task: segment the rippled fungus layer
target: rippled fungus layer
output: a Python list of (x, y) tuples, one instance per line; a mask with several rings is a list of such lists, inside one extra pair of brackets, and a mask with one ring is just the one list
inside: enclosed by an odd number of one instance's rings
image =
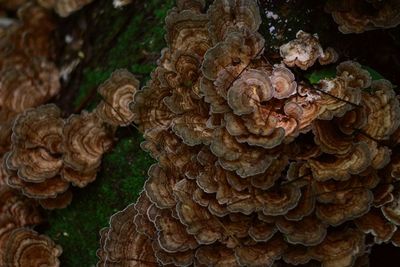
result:
[(104, 98), (92, 113), (84, 111), (80, 114), (73, 114), (68, 119), (61, 118), (61, 110), (54, 104), (43, 105), (33, 109), (29, 109), (18, 115), (13, 123), (10, 150), (4, 155), (3, 166), (3, 179), (7, 185), (20, 191), (27, 197), (35, 199), (46, 209), (65, 208), (71, 201), (72, 197), (70, 186), (84, 187), (95, 180), (97, 172), (100, 166), (103, 154), (111, 149), (116, 127), (129, 125), (133, 119), (133, 115), (129, 108), (139, 83), (134, 76), (125, 70), (118, 70), (99, 88), (99, 92)]
[(100, 266), (271, 266), (280, 262), (296, 265), (318, 260), (324, 267), (361, 265), (367, 258), (370, 245), (366, 236), (373, 235), (374, 243), (391, 242), (397, 246), (400, 240), (397, 228), (400, 222), (400, 193), (394, 185), (399, 179), (399, 141), (400, 107), (391, 83), (385, 80), (372, 80), (371, 75), (356, 62), (348, 61), (339, 63), (335, 77), (322, 79), (316, 86), (296, 77), (291, 68), (309, 69), (318, 60), (321, 65), (335, 62), (339, 58), (332, 48), (322, 49), (317, 36), (300, 31), (296, 39), (280, 47), (282, 64), (271, 65), (264, 56), (264, 39), (258, 32), (261, 21), (258, 4), (252, 0), (215, 0), (206, 11), (202, 0), (179, 0), (166, 18), (167, 44), (147, 86), (135, 93), (132, 106), (133, 119), (144, 135), (143, 149), (149, 152), (157, 161), (149, 170), (145, 188), (137, 201), (111, 218), (109, 227), (101, 231), (101, 248), (98, 252)]

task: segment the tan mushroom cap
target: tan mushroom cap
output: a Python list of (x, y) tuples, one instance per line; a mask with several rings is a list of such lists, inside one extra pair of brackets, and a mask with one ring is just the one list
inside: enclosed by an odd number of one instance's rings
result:
[(73, 195), (71, 190), (67, 190), (53, 198), (49, 198), (39, 199), (38, 201), (41, 206), (45, 209), (49, 210), (66, 208), (72, 201), (72, 199)]
[(109, 264), (117, 266), (118, 264), (128, 266), (158, 266), (157, 262), (153, 253), (151, 241), (145, 236), (137, 232), (134, 222), (129, 219), (135, 216), (136, 212), (133, 203), (123, 210), (113, 215), (110, 220), (110, 227), (108, 230), (102, 230), (105, 235), (104, 246), (97, 252), (100, 254), (105, 255), (104, 260), (106, 265)]
[(342, 62), (336, 67), (337, 71), (337, 75), (342, 77), (346, 79), (347, 81), (348, 86), (352, 87), (353, 88), (360, 88), (362, 89), (367, 88), (371, 86), (372, 79), (370, 74), (367, 70), (363, 69), (361, 65), (358, 63), (354, 61), (346, 61)]
[(210, 34), (214, 44), (221, 41), (225, 39), (227, 34), (234, 31), (237, 31), (244, 28), (248, 29), (252, 32), (256, 32), (259, 27), (261, 23), (261, 17), (258, 8), (257, 4), (253, 1), (249, 0), (238, 0), (230, 1), (216, 0), (209, 8), (207, 13), (209, 20), (209, 28)]
[(221, 96), (226, 97), (226, 93), (229, 88), (229, 86), (233, 81), (249, 64), (251, 60), (260, 55), (263, 50), (264, 44), (264, 39), (257, 33), (251, 33), (247, 31), (241, 32), (233, 32), (229, 34), (224, 41), (209, 49), (204, 56), (204, 60), (201, 69), (205, 78), (212, 80), (217, 87), (218, 92)]
[(281, 233), (285, 236), (287, 242), (293, 244), (301, 244), (307, 246), (313, 246), (318, 244), (322, 242), (326, 236), (327, 230), (327, 225), (314, 216), (309, 216), (304, 218), (300, 222), (294, 221), (288, 221), (284, 219), (278, 219), (277, 223), (277, 227)]
[(354, 141), (351, 135), (347, 135), (342, 132), (339, 128), (340, 126), (336, 124), (331, 121), (325, 120), (315, 120), (312, 125), (313, 135), (314, 133), (314, 139), (315, 143), (319, 146), (322, 152), (330, 154), (339, 155), (344, 155), (348, 153), (352, 150), (354, 145)]
[(62, 129), (64, 125), (64, 121), (61, 117), (61, 112), (59, 108), (53, 104), (39, 106), (38, 108), (28, 110), (18, 116), (15, 120), (13, 127), (12, 142), (18, 146), (26, 149), (42, 147), (47, 149), (50, 153), (61, 153), (62, 133)]
[(231, 171), (235, 171), (239, 176), (244, 177), (252, 176), (263, 173), (267, 170), (275, 156), (267, 155), (264, 150), (260, 148), (253, 148), (250, 150), (247, 145), (238, 143), (235, 138), (230, 135), (225, 129), (216, 129), (214, 133), (215, 139), (211, 142), (210, 149), (212, 153), (218, 157), (219, 164), (225, 169)]
[(328, 155), (326, 154), (316, 159), (311, 159), (308, 163), (311, 168), (313, 175), (314, 179), (321, 181), (325, 181), (329, 179), (341, 180), (345, 180), (349, 179), (352, 174), (358, 174), (364, 171), (371, 163), (371, 158), (370, 151), (366, 143), (361, 142), (354, 145), (352, 149), (347, 153), (341, 156)]
[(296, 83), (294, 74), (287, 68), (283, 66), (275, 66), (272, 72), (271, 79), (271, 80), (274, 90), (274, 97), (278, 99), (282, 99), (290, 97), (292, 95), (296, 94), (297, 83)]
[(24, 181), (15, 175), (10, 175), (7, 179), (7, 184), (10, 186), (19, 190), (26, 196), (30, 198), (35, 198), (39, 199), (52, 198), (56, 197), (59, 194), (61, 194), (67, 191), (69, 187), (69, 183), (61, 178), (60, 176), (56, 176), (52, 178), (46, 180), (40, 183), (36, 183), (28, 182)]
[(60, 157), (55, 157), (45, 149), (41, 148), (31, 149), (16, 149), (5, 155), (6, 167), (10, 170), (16, 170), (19, 178), (27, 182), (38, 183), (43, 182), (47, 179), (49, 179), (57, 175), (61, 169), (62, 165), (62, 161)]
[(86, 172), (98, 168), (101, 162), (102, 155), (110, 149), (112, 144), (112, 134), (113, 130), (108, 128), (94, 113), (88, 113), (84, 112), (80, 115), (71, 115), (66, 122), (63, 132), (63, 140), (64, 148), (63, 161), (66, 166), (78, 171)]
[(379, 244), (384, 242), (388, 242), (392, 237), (394, 233), (397, 229), (397, 227), (389, 221), (386, 220), (382, 213), (379, 209), (371, 209), (368, 213), (361, 217), (355, 220), (355, 223), (360, 230), (367, 234), (370, 233), (374, 236), (374, 243)]
[(240, 116), (240, 115), (252, 113), (259, 108), (260, 103), (270, 100), (274, 96), (274, 92), (272, 86), (271, 80), (269, 78), (268, 73), (255, 69), (248, 69), (243, 72), (239, 78), (233, 82), (232, 86), (228, 89), (227, 96), (227, 102), (233, 111), (233, 113)]
[(339, 266), (348, 267), (352, 266), (358, 256), (364, 254), (365, 245), (364, 242), (365, 237), (362, 232), (353, 229), (349, 229), (344, 231), (340, 231), (329, 232), (324, 241), (319, 245), (311, 249), (312, 258), (322, 262), (322, 267), (332, 267)]
[(21, 194), (17, 191), (6, 186), (0, 186), (0, 214), (0, 218), (4, 218), (9, 217), (13, 220), (16, 225), (21, 227), (24, 226), (29, 226), (42, 223), (43, 219), (37, 207), (36, 203), (31, 202)]
[(171, 253), (179, 252), (183, 252), (194, 249), (199, 246), (194, 237), (186, 232), (186, 228), (178, 219), (174, 218), (169, 210), (164, 209), (159, 211), (155, 219), (155, 226), (157, 230), (157, 241), (160, 247), (165, 251)]
[(149, 82), (148, 85), (137, 91), (134, 96), (134, 102), (131, 107), (131, 109), (134, 115), (134, 122), (139, 125), (139, 129), (143, 132), (146, 132), (146, 130), (155, 129), (164, 129), (170, 125), (173, 117), (174, 117), (173, 113), (170, 110), (165, 104), (163, 100), (166, 96), (170, 95), (169, 89), (160, 85), (155, 79)]
[(47, 101), (59, 92), (60, 87), (58, 70), (53, 63), (44, 60), (37, 62), (30, 62), (30, 65), (25, 65), (24, 68), (27, 69), (29, 68), (31, 73), (27, 73), (17, 69), (9, 68), (2, 71), (0, 94), (1, 98), (0, 105), (4, 108), (17, 112), (21, 112), (25, 110), (36, 106)]
[(62, 248), (54, 243), (51, 239), (46, 236), (37, 233), (29, 229), (23, 228), (13, 230), (8, 239), (7, 245), (5, 247), (5, 253), (4, 262), (6, 266), (14, 266), (18, 267), (31, 266), (49, 266), (53, 267), (60, 266), (60, 263), (58, 259), (62, 252)]
[(355, 108), (360, 108), (360, 104), (362, 97), (361, 90), (358, 88), (352, 88), (348, 87), (345, 79), (340, 77), (335, 78), (330, 80), (320, 80), (320, 88), (318, 92), (321, 97), (314, 102), (320, 106), (318, 117), (319, 119), (330, 120), (334, 117), (339, 117), (343, 116), (347, 112)]
[(121, 69), (113, 72), (110, 78), (97, 89), (103, 99), (96, 108), (96, 113), (101, 119), (110, 124), (116, 126), (128, 126), (133, 120), (134, 115), (130, 109), (130, 106), (133, 101), (133, 98), (139, 86), (139, 82), (129, 71)]
[(207, 27), (207, 16), (193, 9), (180, 11), (176, 9), (172, 9), (168, 14), (165, 20), (165, 27), (167, 32), (166, 37), (166, 41), (171, 51), (179, 51), (192, 52), (197, 55), (202, 56), (210, 46), (210, 42)]
[(383, 140), (388, 139), (390, 135), (394, 133), (400, 124), (400, 105), (395, 95), (392, 84), (386, 80), (376, 80), (371, 83), (372, 94), (363, 94), (361, 104), (365, 107), (367, 116), (367, 124), (361, 129), (371, 137), (378, 140)]
[(318, 36), (310, 34), (300, 30), (296, 35), (296, 39), (293, 40), (285, 44), (280, 47), (280, 54), (283, 59), (283, 61), (287, 66), (292, 67), (297, 66), (303, 70), (307, 69), (314, 64), (317, 59), (323, 54), (323, 49), (319, 43)]
[(318, 60), (321, 65), (326, 65), (334, 63), (338, 60), (339, 56), (337, 52), (331, 47), (329, 47), (325, 49), (323, 53), (319, 58)]
[(151, 202), (155, 204), (159, 209), (171, 208), (175, 206), (176, 202), (175, 198), (173, 194), (173, 188), (180, 179), (175, 175), (171, 172), (167, 172), (161, 168), (158, 164), (153, 164), (150, 168), (148, 172), (149, 177), (145, 184), (145, 188), (146, 194), (149, 198)]
[(317, 196), (317, 201), (315, 213), (320, 220), (334, 226), (337, 226), (345, 222), (361, 216), (368, 212), (373, 200), (373, 193), (365, 187), (364, 181), (354, 178), (343, 182), (333, 181), (316, 184), (314, 191)]
[(186, 229), (189, 234), (194, 235), (198, 244), (211, 244), (221, 238), (224, 233), (222, 223), (206, 209), (195, 203), (192, 199), (192, 195), (196, 187), (193, 182), (186, 180), (180, 180), (174, 188), (174, 193), (177, 198), (178, 202), (176, 206), (177, 215), (183, 224), (186, 225)]

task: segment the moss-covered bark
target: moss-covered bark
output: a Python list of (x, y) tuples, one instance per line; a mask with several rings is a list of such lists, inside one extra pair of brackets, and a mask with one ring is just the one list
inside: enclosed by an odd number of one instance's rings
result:
[[(71, 82), (65, 86), (64, 92), (58, 102), (68, 112), (78, 112), (83, 109), (91, 110), (100, 100), (96, 92), (97, 87), (108, 78), (113, 71), (119, 68), (127, 68), (137, 76), (143, 85), (148, 78), (150, 73), (155, 67), (160, 50), (165, 46), (163, 25), (167, 11), (174, 5), (172, 0), (163, 0), (139, 1), (135, 4), (120, 10), (113, 8), (110, 0), (96, 1), (96, 3), (69, 18), (63, 23), (70, 28), (85, 19), (89, 26), (84, 34), (85, 44), (80, 52), (85, 58), (73, 75)], [(63, 247), (63, 253), (61, 258), (62, 266), (68, 267), (85, 266), (93, 266), (97, 263), (96, 252), (98, 246), (99, 230), (108, 225), (109, 217), (117, 211), (122, 209), (128, 204), (134, 202), (142, 188), (147, 174), (147, 170), (153, 162), (149, 155), (141, 150), (139, 145), (143, 138), (133, 126), (118, 130), (116, 144), (112, 151), (104, 157), (101, 169), (95, 182), (83, 189), (75, 189), (72, 204), (65, 209), (48, 212), (48, 223), (43, 230), (54, 240)]]

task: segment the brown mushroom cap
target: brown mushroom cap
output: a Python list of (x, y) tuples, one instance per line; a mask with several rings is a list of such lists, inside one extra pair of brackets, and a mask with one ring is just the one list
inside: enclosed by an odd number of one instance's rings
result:
[(258, 8), (257, 4), (253, 1), (249, 0), (242, 0), (228, 1), (216, 0), (209, 8), (207, 13), (209, 20), (209, 29), (213, 42), (216, 43), (221, 41), (226, 38), (226, 35), (230, 32), (236, 31), (244, 28), (248, 29), (253, 32), (256, 32), (261, 23), (261, 17)]
[(31, 230), (24, 228), (18, 228), (13, 231), (8, 238), (8, 241), (5, 247), (5, 253), (4, 262), (6, 266), (36, 266), (38, 267), (43, 265), (56, 267), (61, 265), (58, 259), (62, 252), (62, 248), (54, 243), (51, 239), (46, 236), (37, 233)]
[(86, 113), (84, 112), (80, 115), (71, 115), (66, 122), (63, 132), (64, 155), (63, 158), (65, 165), (75, 170), (85, 172), (96, 169), (100, 165), (102, 156), (107, 150), (111, 148), (112, 142), (112, 134), (113, 130), (108, 128), (94, 113)]
[(96, 113), (101, 119), (110, 124), (116, 126), (128, 126), (133, 120), (133, 114), (130, 109), (130, 105), (133, 101), (133, 97), (139, 86), (139, 82), (131, 73), (126, 70), (118, 70), (113, 73), (109, 79), (98, 88), (99, 94), (103, 97), (103, 101), (96, 107)]
[(312, 66), (319, 57), (323, 54), (323, 50), (318, 40), (318, 36), (309, 34), (303, 31), (299, 31), (296, 35), (296, 39), (285, 44), (280, 47), (280, 54), (283, 59), (283, 61), (287, 66), (292, 67), (297, 66), (302, 69), (305, 70)]

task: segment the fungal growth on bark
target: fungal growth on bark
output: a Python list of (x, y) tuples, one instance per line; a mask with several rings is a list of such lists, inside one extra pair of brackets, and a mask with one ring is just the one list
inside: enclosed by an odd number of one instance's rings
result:
[(129, 108), (139, 82), (126, 70), (118, 70), (99, 89), (99, 93), (103, 95), (104, 99), (92, 113), (84, 111), (80, 114), (74, 114), (66, 119), (62, 118), (60, 109), (54, 104), (43, 105), (34, 109), (30, 109), (18, 115), (14, 122), (11, 139), (11, 148), (3, 157), (3, 169), (4, 173), (2, 179), (9, 186), (17, 189), (22, 192), (25, 196), (38, 200), (42, 207), (49, 209), (64, 208), (71, 202), (72, 196), (70, 185), (84, 187), (95, 180), (103, 154), (110, 150), (112, 145), (116, 126), (129, 124), (132, 120), (133, 115)]
[(375, 243), (391, 242), (398, 244), (397, 226), (399, 222), (398, 187), (392, 186), (399, 178), (398, 137), (392, 146), (387, 142), (395, 137), (400, 125), (400, 106), (391, 83), (386, 80), (373, 79), (369, 72), (356, 62), (348, 61), (338, 64), (335, 77), (321, 79), (315, 84), (311, 84), (302, 77), (296, 79), (293, 68), (308, 69), (318, 61), (321, 65), (334, 63), (339, 57), (332, 48), (322, 49), (317, 36), (300, 31), (295, 39), (280, 47), (282, 64), (271, 65), (265, 57), (265, 41), (258, 31), (261, 21), (257, 1), (215, 0), (206, 11), (204, 1), (179, 0), (166, 18), (167, 44), (147, 85), (135, 93), (131, 108), (133, 119), (146, 139), (141, 146), (158, 161), (150, 168), (144, 190), (136, 202), (111, 218), (110, 227), (102, 230), (98, 266), (272, 266), (276, 263), (305, 264), (313, 260), (325, 266), (352, 266), (366, 260), (368, 249), (365, 235), (373, 235)]

